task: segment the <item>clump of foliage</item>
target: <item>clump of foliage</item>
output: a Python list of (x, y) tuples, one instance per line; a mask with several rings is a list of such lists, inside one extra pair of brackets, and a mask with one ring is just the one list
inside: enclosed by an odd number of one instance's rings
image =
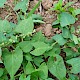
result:
[[(60, 1), (55, 5), (54, 10), (59, 11), (57, 18), (58, 19), (54, 22), (53, 23), (53, 27), (59, 27), (62, 31), (62, 33), (61, 34), (57, 34), (50, 39), (48, 39), (43, 35), (41, 31), (36, 33), (34, 31), (34, 23), (38, 22), (39, 23), (44, 23), (41, 16), (33, 14), (36, 9), (39, 5), (41, 1), (41, 0), (38, 3), (29, 13), (26, 13), (26, 11), (28, 7), (29, 0), (24, 0), (17, 3), (14, 9), (18, 17), (18, 23), (16, 24), (9, 22), (5, 19), (6, 20), (0, 20), (0, 63), (4, 64), (4, 68), (0, 68), (0, 80), (39, 80), (55, 80), (49, 75), (51, 74), (57, 78), (59, 80), (79, 80), (79, 77), (75, 74), (78, 74), (80, 71), (80, 57), (79, 59), (80, 53), (80, 39), (79, 37), (75, 35), (75, 27), (71, 24), (74, 24), (76, 20), (76, 15), (80, 13), (80, 9), (74, 9), (74, 10), (69, 6), (73, 3), (69, 3), (65, 6), (68, 7), (69, 7), (70, 11), (65, 9), (65, 7), (62, 7), (62, 0), (58, 0)], [(3, 6), (6, 1), (7, 0), (3, 0), (1, 1), (0, 2), (0, 7), (4, 7)], [(19, 10), (20, 8), (20, 13), (17, 13), (16, 10)], [(66, 56), (64, 57), (62, 57), (61, 54)], [(66, 73), (67, 75), (69, 77), (66, 77)], [(24, 13), (24, 16), (21, 14)]]

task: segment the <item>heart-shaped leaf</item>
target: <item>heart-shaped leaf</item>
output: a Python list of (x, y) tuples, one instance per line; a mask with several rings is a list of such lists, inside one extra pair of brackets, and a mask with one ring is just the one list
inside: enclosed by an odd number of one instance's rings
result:
[(23, 55), (22, 51), (18, 46), (15, 50), (15, 51), (12, 52), (12, 53), (7, 50), (6, 49), (3, 53), (3, 57), (4, 63), (6, 69), (10, 75), (11, 79), (13, 79), (15, 74), (21, 65), (21, 64), (23, 60)]

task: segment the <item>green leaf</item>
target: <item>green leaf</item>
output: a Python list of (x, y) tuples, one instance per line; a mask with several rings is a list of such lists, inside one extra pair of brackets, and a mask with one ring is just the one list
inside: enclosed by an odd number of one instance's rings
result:
[(63, 37), (62, 34), (55, 34), (57, 35), (53, 36), (53, 38), (57, 43), (58, 41), (59, 45), (63, 45), (67, 42), (66, 41)]
[(26, 13), (26, 11), (28, 8), (29, 0), (23, 0), (19, 2), (18, 2), (14, 8), (14, 10), (18, 10), (21, 9), (22, 11), (22, 12)]
[(69, 2), (63, 7), (65, 8), (69, 7), (76, 2)]
[(30, 53), (28, 53), (24, 55), (26, 60), (29, 61), (33, 61), (32, 56), (31, 57)]
[(25, 35), (31, 34), (33, 30), (34, 26), (33, 21), (31, 17), (27, 18), (29, 19), (25, 19), (20, 22), (16, 27), (15, 32), (24, 34)]
[(6, 42), (7, 40), (3, 33), (0, 33), (0, 44)]
[(41, 31), (38, 32), (34, 35), (33, 36), (32, 40), (36, 42), (36, 41), (40, 41), (44, 42), (45, 40), (45, 38)]
[(27, 74), (30, 74), (34, 72), (35, 69), (34, 68), (31, 62), (29, 60), (25, 68), (23, 69), (26, 71), (23, 71)]
[(49, 79), (44, 79), (47, 80), (55, 80), (51, 78), (47, 78)]
[(40, 65), (44, 60), (43, 61), (42, 57), (34, 57), (33, 62), (34, 60), (35, 65), (39, 67)]
[(44, 21), (40, 20), (33, 20), (34, 23), (46, 23)]
[(19, 76), (19, 80), (30, 80), (30, 76), (29, 74), (26, 79), (26, 76), (26, 75), (22, 73), (20, 77)]
[(3, 74), (3, 70), (4, 72), (3, 68), (0, 68), (0, 78)]
[(70, 38), (70, 34), (71, 36), (69, 29), (68, 29), (64, 27), (62, 30), (62, 36), (65, 38)]
[(60, 23), (62, 27), (72, 24), (76, 23), (75, 22), (75, 19), (72, 15), (67, 12), (62, 12), (60, 15)]
[(35, 11), (39, 6), (41, 1), (43, 0), (39, 0), (38, 4), (36, 4), (32, 10), (28, 13), (28, 17), (30, 17)]
[(15, 74), (20, 67), (23, 60), (23, 55), (22, 51), (18, 46), (12, 53), (7, 50), (6, 49), (3, 53), (3, 57), (2, 55), (4, 62), (4, 64), (6, 69), (10, 75), (11, 79), (13, 79)]
[(35, 42), (36, 43), (33, 43), (34, 48), (35, 46), (35, 50), (32, 51), (31, 54), (37, 56), (39, 56), (43, 54), (44, 52), (49, 50), (53, 48), (47, 44), (43, 42)]
[(73, 12), (75, 16), (79, 14), (80, 14), (80, 9), (77, 9), (73, 11)]
[(72, 37), (75, 44), (78, 44), (78, 40), (77, 35), (76, 37), (73, 33), (72, 36)]
[(39, 70), (43, 71), (44, 75), (43, 77), (43, 75), (39, 77), (42, 77), (42, 79), (46, 79), (48, 76), (48, 68), (46, 64), (47, 63), (42, 63), (39, 68), (38, 70)]
[(70, 48), (65, 48), (64, 51), (66, 54), (66, 59), (69, 59), (77, 56), (80, 55), (80, 53), (74, 51)]
[[(47, 64), (49, 69), (50, 73), (57, 77), (59, 80), (63, 80), (65, 78), (66, 74), (66, 70), (62, 57), (58, 55), (55, 55), (55, 57), (50, 57)], [(56, 56), (56, 61), (55, 59)]]
[(60, 23), (59, 20), (57, 20), (53, 22), (52, 25), (52, 26), (57, 25)]
[(76, 74), (80, 72), (80, 58), (73, 58), (71, 59), (66, 61), (67, 63), (72, 65), (71, 72), (72, 73)]
[(0, 20), (0, 32), (10, 32), (12, 29), (9, 22), (6, 20)]
[(18, 45), (23, 51), (24, 52), (26, 53), (31, 51), (32, 47), (32, 46), (30, 41), (22, 41), (24, 42), (20, 42)]
[(0, 0), (0, 6), (1, 8), (5, 6), (4, 5), (7, 0)]

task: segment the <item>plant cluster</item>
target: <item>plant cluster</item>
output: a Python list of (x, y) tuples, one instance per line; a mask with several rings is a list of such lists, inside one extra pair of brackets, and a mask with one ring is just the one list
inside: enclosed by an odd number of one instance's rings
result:
[[(78, 73), (80, 73), (80, 40), (79, 36), (76, 35), (76, 33), (80, 34), (80, 29), (79, 27), (77, 33), (73, 25), (76, 21), (77, 19), (76, 17), (79, 13), (80, 15), (80, 9), (75, 9), (72, 7), (70, 6), (74, 3), (72, 2), (71, 2), (67, 4), (63, 7), (62, 2), (62, 0), (58, 0), (60, 1), (56, 4), (55, 4), (53, 9), (51, 10), (54, 10), (58, 12), (57, 15), (57, 20), (52, 24), (53, 28), (57, 27), (62, 30), (62, 33), (58, 34), (57, 34), (50, 39), (48, 39), (43, 35), (41, 31), (36, 33), (34, 29), (34, 23), (45, 23), (42, 21), (42, 17), (39, 15), (33, 14), (38, 7), (41, 1), (42, 0), (39, 0), (39, 1), (31, 11), (27, 13), (26, 12), (28, 9), (29, 0), (23, 0), (19, 2), (16, 0), (15, 0), (15, 4), (14, 11), (16, 14), (18, 18), (18, 22), (19, 23), (15, 24), (6, 20), (6, 17), (3, 21), (1, 18), (0, 23), (0, 64), (4, 64), (4, 68), (0, 68), (0, 80), (55, 80), (51, 75), (55, 76), (58, 80), (79, 80)], [(0, 0), (0, 7), (4, 7), (4, 2), (5, 4), (6, 0)], [(20, 10), (18, 13), (17, 10)], [(24, 14), (24, 15), (22, 14), (23, 12)]]

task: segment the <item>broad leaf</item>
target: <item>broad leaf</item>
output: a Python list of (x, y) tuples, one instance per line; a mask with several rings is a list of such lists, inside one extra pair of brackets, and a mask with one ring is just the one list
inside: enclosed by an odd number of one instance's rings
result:
[(73, 58), (71, 59), (66, 61), (67, 63), (72, 65), (71, 72), (72, 73), (76, 74), (80, 72), (80, 58)]
[(23, 60), (23, 56), (22, 51), (18, 46), (15, 50), (15, 51), (12, 52), (12, 53), (7, 50), (6, 49), (3, 53), (3, 57), (4, 63), (6, 69), (10, 75), (11, 79), (13, 79), (15, 74), (21, 65), (21, 64)]
[(26, 13), (26, 11), (28, 8), (29, 0), (23, 0), (19, 2), (18, 2), (14, 8), (14, 10), (18, 10), (21, 9), (22, 11), (22, 12)]
[(27, 18), (29, 19), (25, 19), (20, 22), (16, 27), (15, 32), (24, 34), (25, 35), (31, 34), (33, 30), (34, 26), (33, 21), (31, 17)]
[(72, 24), (76, 23), (75, 22), (75, 18), (70, 14), (66, 12), (62, 12), (60, 15), (60, 23), (62, 27)]
[(31, 54), (37, 56), (39, 56), (43, 54), (44, 52), (49, 50), (53, 48), (47, 44), (43, 42), (36, 42), (32, 45), (35, 47), (35, 50), (32, 51)]
[(4, 7), (4, 5), (7, 0), (0, 0), (0, 7)]
[(57, 35), (53, 36), (53, 38), (57, 43), (58, 41), (59, 45), (63, 45), (67, 42), (66, 41), (63, 37), (62, 34), (55, 34)]
[(26, 53), (31, 51), (32, 47), (32, 46), (30, 41), (22, 41), (24, 42), (20, 42), (18, 45), (23, 51), (24, 52)]
[(54, 57), (50, 57), (48, 61), (48, 65), (47, 63), (50, 73), (51, 71), (51, 75), (52, 74), (58, 78), (59, 80), (63, 80), (65, 78), (66, 74), (66, 70), (62, 57), (58, 55), (54, 56), (56, 57), (56, 61)]

